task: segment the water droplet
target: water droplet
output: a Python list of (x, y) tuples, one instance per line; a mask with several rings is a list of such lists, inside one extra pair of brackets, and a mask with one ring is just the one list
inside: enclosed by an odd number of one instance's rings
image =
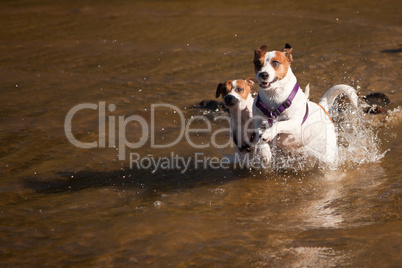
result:
[(163, 203), (160, 201), (155, 201), (154, 204), (155, 207), (160, 207)]

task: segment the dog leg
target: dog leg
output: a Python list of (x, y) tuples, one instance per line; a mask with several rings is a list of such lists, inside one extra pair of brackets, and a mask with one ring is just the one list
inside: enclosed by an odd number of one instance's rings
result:
[(260, 137), (263, 141), (268, 142), (272, 140), (279, 134), (285, 134), (296, 135), (301, 135), (301, 129), (300, 127), (301, 123), (297, 120), (287, 120), (285, 121), (275, 122), (272, 126), (264, 130), (262, 130), (262, 133)]
[(260, 139), (256, 146), (255, 150), (257, 155), (258, 155), (260, 162), (261, 165), (266, 168), (269, 163), (271, 162), (272, 156), (271, 150), (269, 145), (268, 143), (261, 140)]

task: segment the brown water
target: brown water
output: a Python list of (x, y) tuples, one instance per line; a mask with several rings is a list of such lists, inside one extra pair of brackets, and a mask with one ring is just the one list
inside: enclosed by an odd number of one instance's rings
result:
[[(0, 2), (0, 50), (0, 143), (0, 261), (5, 266), (127, 266), (198, 266), (317, 267), (396, 267), (402, 265), (401, 254), (402, 229), (401, 214), (401, 113), (398, 107), (402, 101), (401, 81), (402, 7), (400, 1), (271, 1), (110, 1), (21, 1)], [(196, 115), (204, 115), (205, 111), (188, 108), (204, 99), (213, 99), (217, 84), (226, 80), (253, 76), (253, 50), (264, 43), (271, 49), (282, 49), (287, 41), (294, 47), (293, 70), (302, 86), (310, 82), (312, 99), (316, 101), (333, 84), (344, 83), (359, 87), (361, 96), (377, 90), (386, 93), (392, 99), (391, 114), (364, 116), (364, 125), (374, 125), (369, 140), (360, 128), (350, 144), (359, 144), (359, 152), (342, 148), (344, 165), (333, 171), (319, 169), (307, 172), (201, 168), (158, 170), (130, 168), (128, 153), (137, 153), (142, 156), (167, 157), (173, 154), (189, 158), (200, 152), (207, 157), (223, 157), (217, 148), (194, 149), (184, 137), (176, 146), (163, 149), (151, 148), (150, 140), (139, 149), (126, 148), (125, 160), (119, 159), (117, 148), (110, 148), (106, 131), (106, 148), (80, 149), (69, 142), (64, 131), (66, 114), (77, 104), (105, 102), (107, 118), (114, 117), (117, 126), (120, 116), (140, 115), (149, 123), (151, 103), (167, 103), (179, 107), (187, 120)], [(174, 140), (180, 133), (180, 117), (171, 109), (161, 109), (156, 112), (155, 135), (158, 144)], [(82, 142), (98, 141), (98, 111), (87, 109), (77, 113), (73, 120), (73, 135)], [(142, 134), (138, 125), (127, 125), (127, 140), (137, 142)], [(211, 142), (211, 133), (198, 133), (190, 136), (198, 144)], [(212, 132), (228, 125), (223, 120), (214, 120), (211, 125)], [(206, 128), (199, 120), (191, 128)], [(229, 135), (224, 133), (217, 140), (226, 141)], [(209, 113), (205, 117), (213, 120), (217, 114)], [(109, 104), (115, 104), (115, 111), (107, 110)]]

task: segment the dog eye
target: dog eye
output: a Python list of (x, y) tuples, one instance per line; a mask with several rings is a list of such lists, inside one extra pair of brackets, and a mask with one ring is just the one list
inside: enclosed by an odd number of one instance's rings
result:
[(243, 90), (243, 89), (239, 87), (237, 88), (236, 89), (237, 92), (242, 92)]
[(279, 66), (281, 63), (277, 61), (272, 61), (272, 64), (274, 68), (280, 67)]

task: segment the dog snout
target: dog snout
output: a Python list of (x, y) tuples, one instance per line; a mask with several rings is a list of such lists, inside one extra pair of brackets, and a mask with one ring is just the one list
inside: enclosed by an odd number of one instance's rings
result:
[(224, 98), (224, 104), (227, 106), (231, 106), (235, 105), (238, 101), (238, 99), (232, 95), (226, 95)]
[(268, 78), (268, 73), (266, 72), (261, 72), (259, 75), (259, 77), (263, 80), (267, 80)]

